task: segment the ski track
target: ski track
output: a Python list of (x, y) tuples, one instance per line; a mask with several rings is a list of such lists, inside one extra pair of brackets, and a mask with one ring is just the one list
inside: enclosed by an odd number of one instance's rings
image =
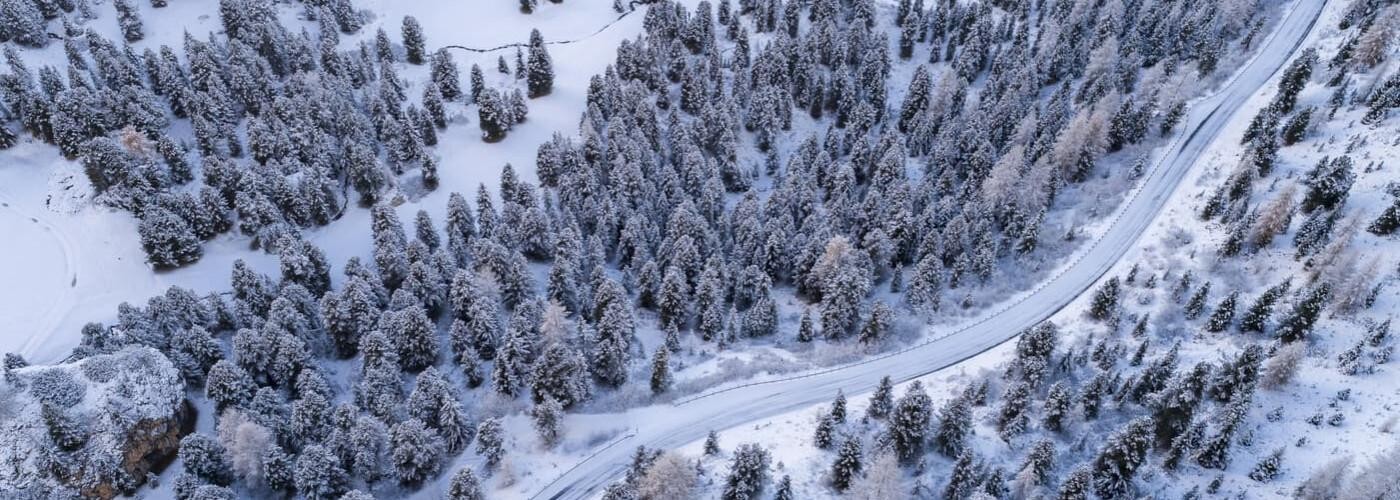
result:
[(580, 499), (593, 497), (626, 469), (633, 446), (615, 446), (629, 440), (652, 449), (674, 449), (704, 437), (711, 430), (721, 430), (821, 403), (840, 390), (851, 396), (870, 392), (884, 375), (900, 383), (947, 368), (1015, 338), (1021, 331), (1049, 318), (1073, 302), (1117, 264), (1152, 223), (1196, 161), (1253, 94), (1264, 89), (1311, 32), (1327, 0), (1297, 0), (1259, 50), (1220, 90), (1196, 100), (1172, 143), (1162, 150), (1151, 170), (1120, 207), (1106, 230), (1053, 276), (1033, 290), (1023, 294), (998, 311), (904, 349), (851, 364), (798, 375), (720, 388), (667, 405), (637, 409), (605, 418), (630, 424), (627, 434), (578, 462), (529, 498)]
[[(55, 239), (57, 243), (56, 250), (62, 253), (63, 269), (60, 278), (65, 282), (60, 285), (63, 292), (41, 315), (36, 331), (50, 332), (56, 329), (61, 321), (77, 303), (76, 288), (78, 277), (76, 273), (77, 264), (75, 257), (78, 247), (72, 244), (72, 240), (62, 228), (48, 220), (48, 213), (30, 214), (16, 207), (16, 203), (2, 190), (0, 190), (0, 210), (7, 211), (22, 220), (26, 219), (41, 227), (47, 235)], [(48, 336), (30, 335), (25, 341), (18, 352), (30, 352)]]

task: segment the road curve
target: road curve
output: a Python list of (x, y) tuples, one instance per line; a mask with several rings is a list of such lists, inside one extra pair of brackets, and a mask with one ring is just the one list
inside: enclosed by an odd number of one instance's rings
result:
[(633, 427), (631, 436), (598, 451), (573, 466), (530, 498), (535, 499), (585, 499), (597, 495), (605, 486), (623, 474), (637, 445), (669, 450), (703, 438), (710, 429), (720, 430), (826, 402), (840, 389), (850, 396), (870, 392), (886, 374), (898, 382), (916, 378), (958, 363), (1014, 338), (1017, 333), (1053, 316), (1086, 291), (1129, 251), (1155, 218), (1195, 162), (1254, 93), (1261, 90), (1299, 48), (1317, 20), (1327, 0), (1297, 0), (1256, 55), (1219, 90), (1194, 102), (1171, 145), (1158, 151), (1156, 161), (1137, 188), (1122, 203), (1106, 229), (1045, 282), (996, 311), (966, 324), (936, 331), (929, 342), (853, 364), (774, 380), (726, 387), (669, 405), (653, 406), (607, 416), (608, 420)]

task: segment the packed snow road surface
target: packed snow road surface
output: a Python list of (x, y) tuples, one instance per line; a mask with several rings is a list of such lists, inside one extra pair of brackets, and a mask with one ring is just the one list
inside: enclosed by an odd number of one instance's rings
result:
[(595, 453), (561, 475), (530, 498), (545, 499), (582, 499), (596, 496), (608, 484), (622, 475), (636, 446), (670, 450), (705, 437), (709, 430), (721, 430), (828, 401), (840, 390), (852, 395), (870, 392), (886, 374), (897, 381), (905, 381), (949, 367), (1015, 337), (1017, 333), (1051, 317), (1088, 290), (1128, 252), (1153, 221), (1192, 166), (1253, 94), (1264, 88), (1302, 43), (1321, 13), (1326, 0), (1299, 0), (1288, 12), (1256, 56), (1217, 92), (1194, 102), (1173, 143), (1159, 151), (1155, 162), (1137, 189), (1122, 204), (1103, 233), (1035, 289), (1012, 298), (1007, 305), (966, 324), (935, 332), (929, 341), (903, 350), (854, 364), (780, 379), (724, 387), (669, 405), (640, 408), (622, 414), (581, 416), (630, 425), (632, 437)]

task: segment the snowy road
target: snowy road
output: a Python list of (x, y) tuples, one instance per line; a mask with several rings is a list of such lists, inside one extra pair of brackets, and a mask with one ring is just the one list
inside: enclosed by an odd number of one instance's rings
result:
[(1320, 15), (1326, 0), (1298, 0), (1257, 54), (1231, 80), (1210, 96), (1195, 101), (1171, 145), (1158, 151), (1155, 164), (1139, 186), (1118, 209), (1105, 231), (1038, 287), (1011, 299), (1004, 307), (969, 323), (935, 332), (932, 340), (904, 350), (851, 365), (774, 380), (726, 387), (669, 405), (640, 408), (620, 414), (579, 416), (632, 427), (632, 437), (598, 451), (531, 496), (538, 499), (589, 498), (599, 494), (606, 485), (622, 475), (636, 446), (669, 450), (703, 438), (710, 429), (721, 430), (828, 401), (841, 389), (850, 396), (870, 392), (884, 375), (902, 382), (946, 368), (1009, 340), (1020, 331), (1051, 317), (1084, 293), (1131, 249), (1156, 217), (1189, 170), (1253, 94), (1263, 89), (1300, 46)]

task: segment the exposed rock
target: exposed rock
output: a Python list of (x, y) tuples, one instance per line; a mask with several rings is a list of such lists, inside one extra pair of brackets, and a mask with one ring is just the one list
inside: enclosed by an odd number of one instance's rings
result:
[(178, 370), (165, 356), (153, 349), (135, 346), (113, 354), (96, 356), (63, 365), (27, 367), (15, 370), (13, 378), (0, 383), (0, 441), (7, 444), (0, 448), (0, 491), (13, 492), (17, 498), (48, 498), (74, 496), (108, 499), (133, 490), (144, 482), (148, 473), (161, 471), (174, 457), (194, 413), (184, 398), (184, 385)]

